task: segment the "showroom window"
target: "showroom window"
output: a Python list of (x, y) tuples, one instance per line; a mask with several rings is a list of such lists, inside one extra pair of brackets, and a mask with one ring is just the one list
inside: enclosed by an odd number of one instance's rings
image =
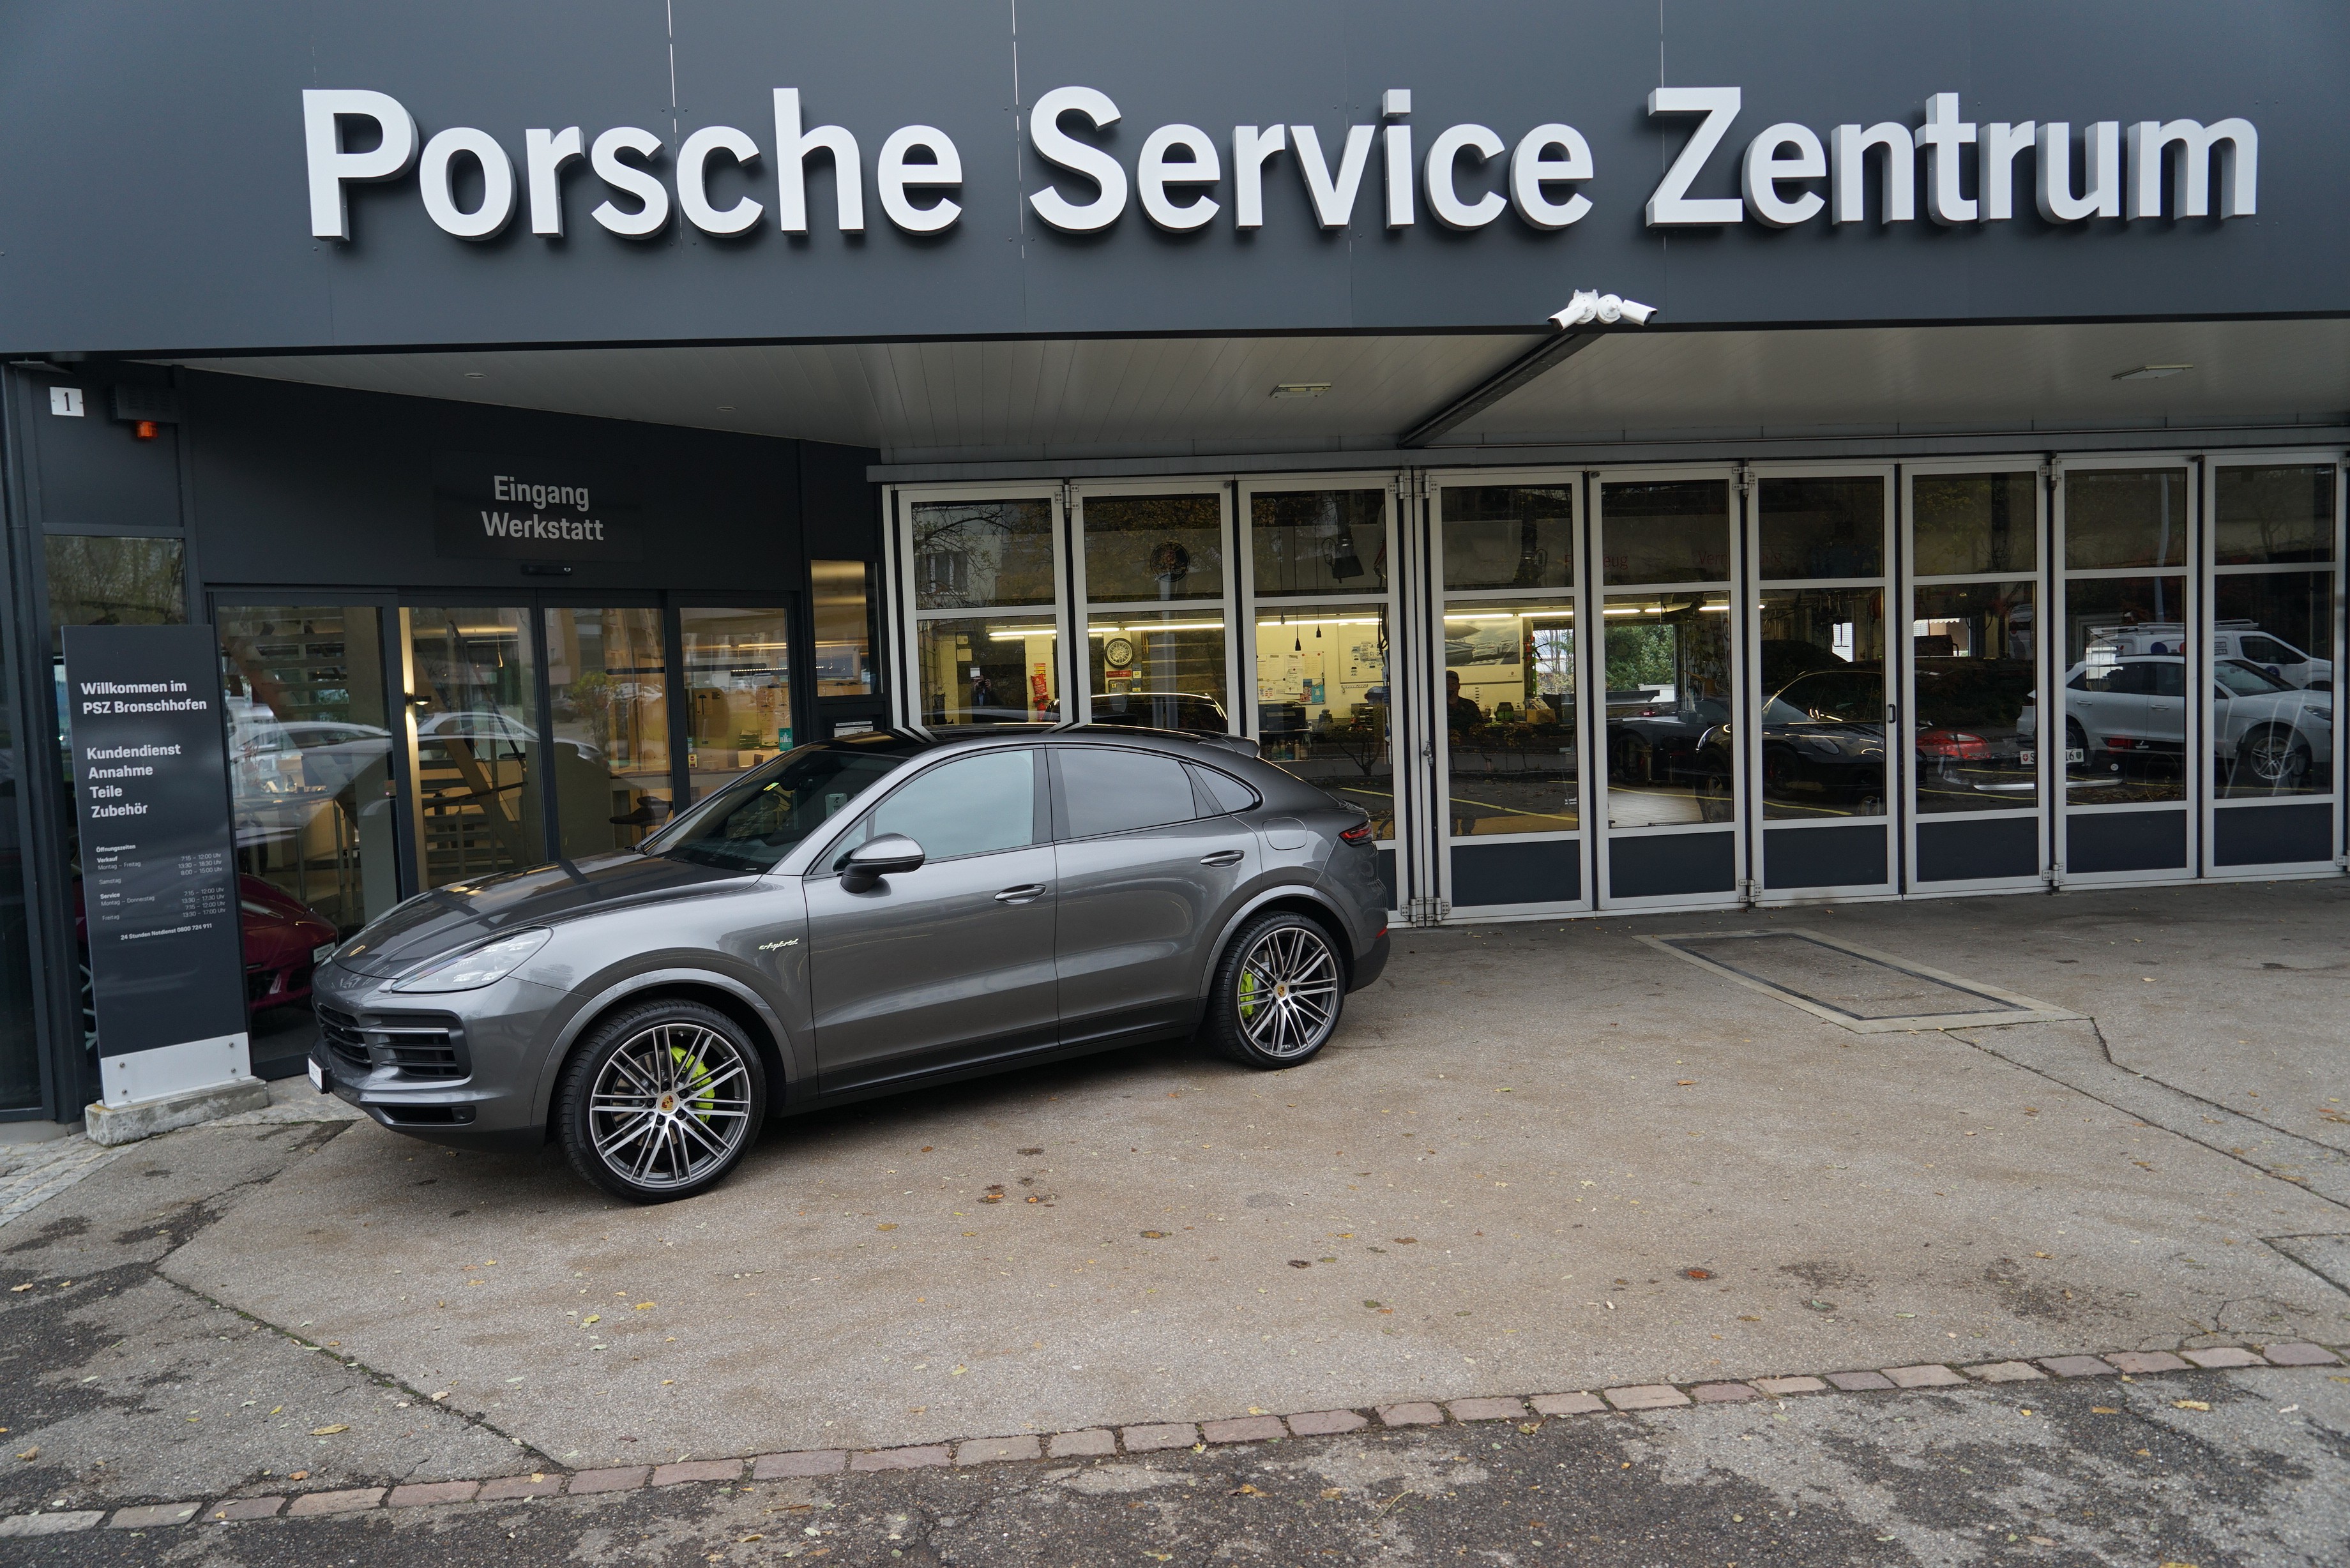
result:
[(1389, 592), (1390, 494), (1385, 488), (1244, 489), (1256, 725), (1264, 758), (1370, 813), (1378, 837), (1390, 841), (1396, 834), (1395, 773), (1389, 656), (1393, 607)]
[(1047, 495), (993, 499), (910, 499), (905, 509), (916, 680), (913, 695), (919, 722), (935, 725), (1052, 721), (1060, 718), (1060, 564), (1057, 539), (1058, 503)]
[(1086, 492), (1077, 502), (1078, 564), (1084, 634), (1080, 646), (1087, 717), (1091, 722), (1226, 734), (1236, 729), (1231, 701), (1226, 490), (1220, 488), (1176, 493)]

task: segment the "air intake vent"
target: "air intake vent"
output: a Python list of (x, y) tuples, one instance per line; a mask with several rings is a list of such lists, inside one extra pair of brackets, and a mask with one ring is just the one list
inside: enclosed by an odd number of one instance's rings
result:
[(323, 1040), (338, 1060), (359, 1074), (388, 1067), (406, 1080), (446, 1080), (467, 1077), (470, 1069), (452, 1021), (409, 1016), (365, 1020), (322, 1003), (316, 1008)]

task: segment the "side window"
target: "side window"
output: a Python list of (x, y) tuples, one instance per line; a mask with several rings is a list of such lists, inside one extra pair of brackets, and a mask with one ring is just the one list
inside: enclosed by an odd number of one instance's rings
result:
[(2187, 691), (2184, 662), (2158, 662), (2151, 668), (2151, 691), (2153, 695), (2160, 697), (2183, 697)]
[(2304, 661), (2304, 656), (2275, 639), (2264, 637), (2249, 637), (2242, 640), (2241, 656), (2257, 663), (2269, 664), (2298, 663)]
[(1064, 817), (1067, 837), (1086, 837), (1191, 820), (1199, 815), (1189, 774), (1183, 763), (1172, 758), (1106, 747), (1070, 745), (1057, 749)]
[(1035, 794), (1037, 752), (1025, 749), (987, 753), (953, 761), (915, 778), (879, 805), (844, 844), (844, 849), (883, 835), (902, 834), (920, 845), (929, 862), (1031, 846), (1036, 842)]
[(1243, 784), (1214, 769), (1195, 766), (1191, 771), (1203, 788), (1217, 812), (1227, 814), (1253, 809), (1259, 802), (1255, 793)]

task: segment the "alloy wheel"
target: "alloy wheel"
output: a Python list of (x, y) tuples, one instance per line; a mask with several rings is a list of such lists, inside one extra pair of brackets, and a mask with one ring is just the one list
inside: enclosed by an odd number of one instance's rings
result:
[(2272, 729), (2262, 732), (2247, 744), (2246, 753), (2251, 773), (2261, 784), (2272, 787), (2290, 787), (2298, 784), (2309, 766), (2307, 749), (2291, 733)]
[(1242, 963), (1236, 995), (1239, 1025), (1250, 1044), (1268, 1057), (1287, 1058), (1309, 1054), (1322, 1044), (1336, 1024), (1340, 990), (1338, 965), (1326, 940), (1307, 926), (1284, 925), (1264, 933)]
[(718, 1031), (688, 1022), (654, 1024), (621, 1043), (598, 1072), (588, 1102), (588, 1130), (598, 1159), (617, 1176), (646, 1191), (663, 1191), (692, 1186), (731, 1161), (751, 1133), (752, 1114), (750, 1069), (739, 1047)]

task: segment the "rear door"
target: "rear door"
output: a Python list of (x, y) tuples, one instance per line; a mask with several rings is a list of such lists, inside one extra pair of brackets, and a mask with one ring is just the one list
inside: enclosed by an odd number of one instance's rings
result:
[(1228, 814), (1184, 763), (1164, 753), (1092, 744), (1054, 746), (1055, 855), (1060, 891), (1056, 958), (1064, 1044), (1165, 1033), (1190, 1024), (1201, 989), (1208, 947), (1258, 869), (1261, 854), (1255, 833), (1240, 817)]
[[(912, 778), (870, 810), (806, 879), (816, 1046), (825, 1092), (862, 1088), (1051, 1046), (1058, 1034), (1055, 964), (1055, 877), (1042, 756), (1031, 746), (960, 757)], [(836, 867), (842, 854), (868, 838), (895, 833), (913, 838), (926, 852), (923, 867), (885, 877), (866, 892), (847, 892)]]

